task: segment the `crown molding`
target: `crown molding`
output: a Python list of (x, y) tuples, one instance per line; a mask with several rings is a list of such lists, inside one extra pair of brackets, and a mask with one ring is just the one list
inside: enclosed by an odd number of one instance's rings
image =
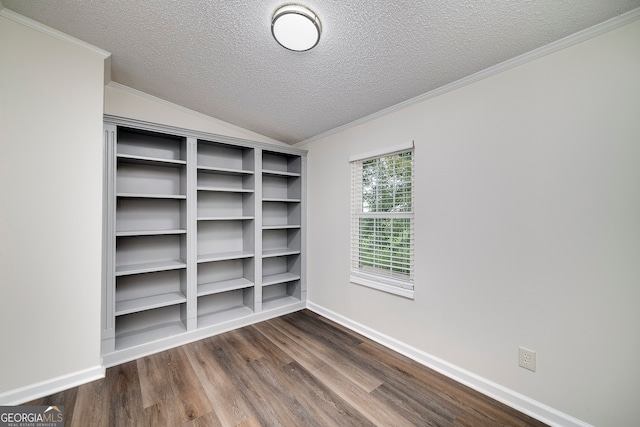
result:
[(596, 37), (636, 21), (640, 19), (640, 7), (566, 37), (483, 70), (405, 101), (343, 125), (303, 140), (292, 146), (301, 147), (315, 141), (343, 131), (386, 115), (423, 101), (428, 100), (503, 72)]
[(47, 26), (24, 16), (5, 8), (1, 8), (0, 11), (0, 16), (4, 17), (10, 20), (23, 25), (40, 32), (53, 37), (64, 42), (83, 49), (106, 59), (110, 57), (111, 53), (64, 33)]

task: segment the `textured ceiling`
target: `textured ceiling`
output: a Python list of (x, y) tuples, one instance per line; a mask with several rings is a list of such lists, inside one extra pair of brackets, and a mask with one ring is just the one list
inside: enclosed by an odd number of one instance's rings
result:
[(286, 51), (273, 40), (270, 30), (270, 16), (288, 0), (186, 0), (172, 1), (150, 0), (1, 0), (5, 7), (112, 53), (112, 80), (125, 85), (287, 143), (298, 142), (420, 95), (594, 25), (640, 6), (640, 0), (455, 0), (375, 0), (303, 0), (304, 4), (318, 14), (324, 31), (317, 47), (307, 52)]

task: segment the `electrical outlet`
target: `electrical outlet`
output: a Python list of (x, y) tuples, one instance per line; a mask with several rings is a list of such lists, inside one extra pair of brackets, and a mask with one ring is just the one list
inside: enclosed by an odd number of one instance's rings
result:
[(518, 347), (518, 365), (521, 367), (535, 372), (536, 368), (536, 352), (532, 350), (527, 349), (523, 347)]

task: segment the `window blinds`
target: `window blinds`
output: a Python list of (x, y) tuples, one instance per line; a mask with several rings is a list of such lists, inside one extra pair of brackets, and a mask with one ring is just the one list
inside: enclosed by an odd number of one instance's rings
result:
[(369, 157), (362, 156), (351, 161), (352, 166), (351, 273), (352, 281), (386, 290), (393, 288), (392, 292), (412, 297), (413, 292), (414, 240), (414, 213), (413, 209), (414, 191), (413, 171), (414, 167), (412, 144), (410, 149)]

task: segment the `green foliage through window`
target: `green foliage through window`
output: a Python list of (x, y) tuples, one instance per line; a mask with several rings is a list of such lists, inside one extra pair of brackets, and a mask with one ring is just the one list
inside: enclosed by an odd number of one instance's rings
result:
[(411, 225), (409, 219), (377, 218), (360, 218), (360, 269), (381, 269), (390, 271), (394, 273), (409, 276), (411, 272)]
[(363, 201), (362, 212), (412, 212), (412, 151), (397, 154), (365, 161), (362, 165), (362, 197)]

